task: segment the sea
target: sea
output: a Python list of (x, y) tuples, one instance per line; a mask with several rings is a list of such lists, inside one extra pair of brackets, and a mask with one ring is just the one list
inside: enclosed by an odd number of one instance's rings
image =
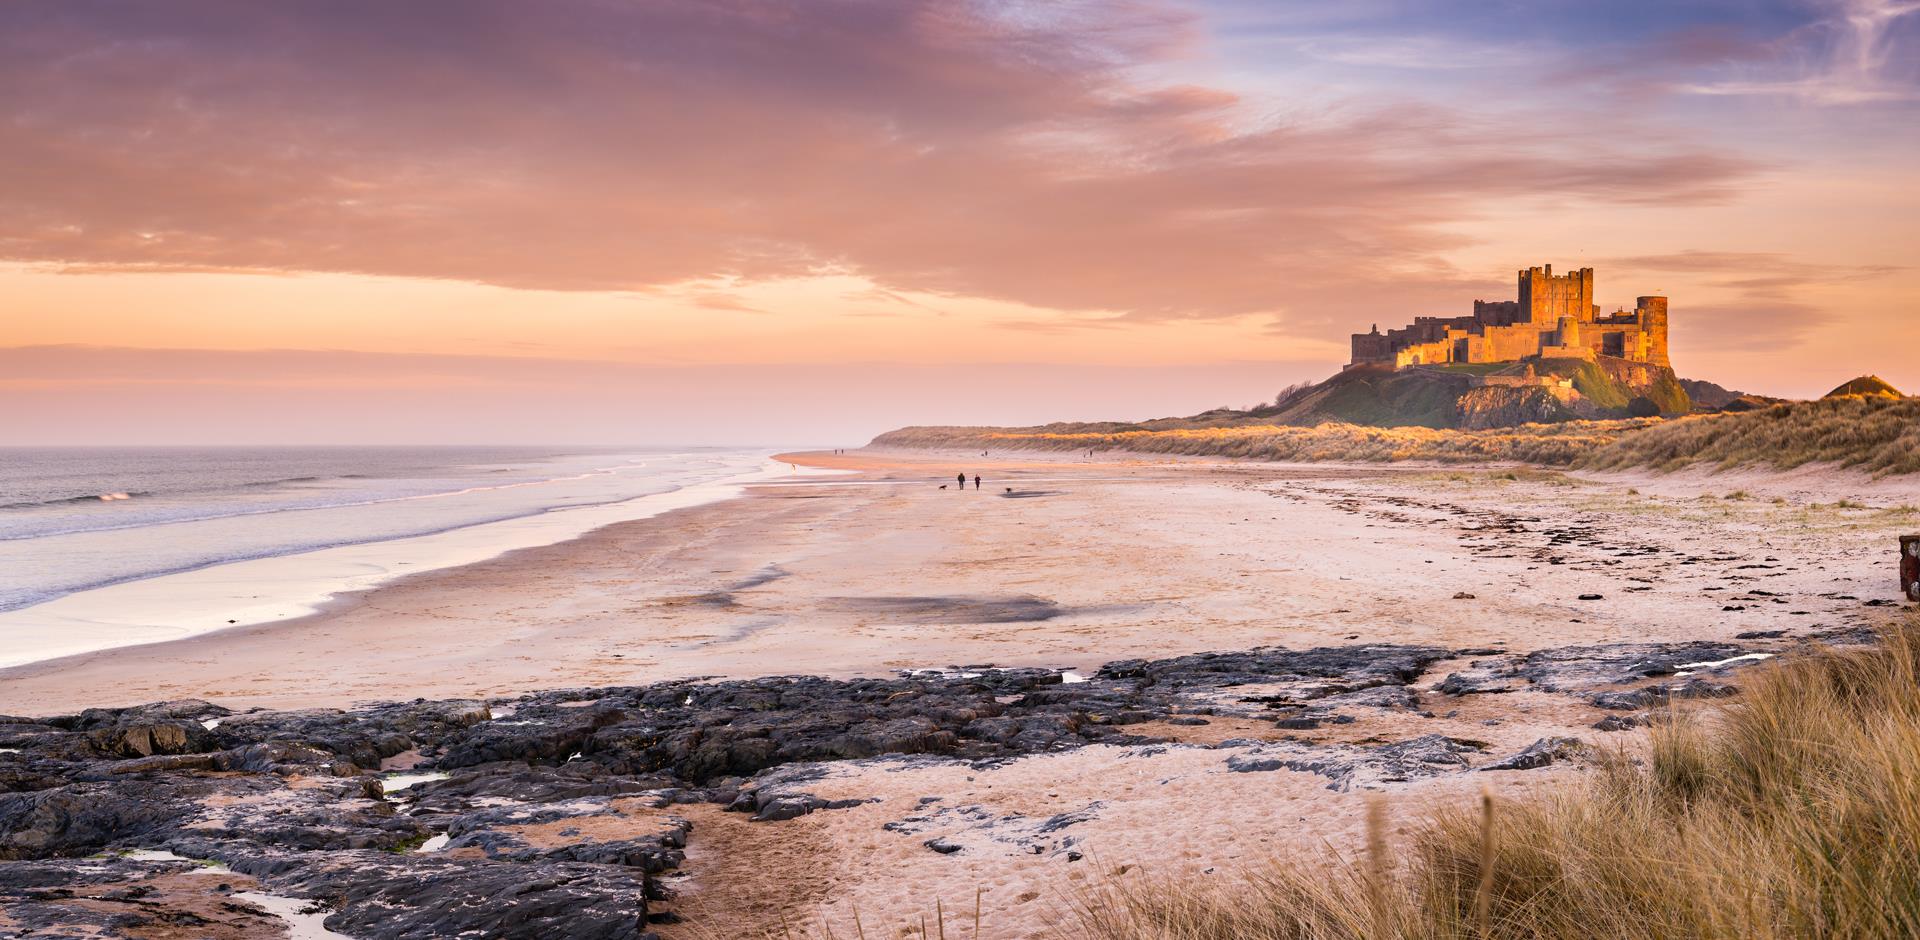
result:
[[(475, 551), (448, 552), (449, 543), (487, 544), (503, 550), (573, 537), (602, 524), (734, 494), (727, 484), (788, 470), (769, 461), (770, 450), (486, 447), (146, 447), (138, 448), (0, 448), (0, 666), (26, 661), (33, 651), (66, 652), (103, 643), (55, 644), (36, 634), (35, 610), (61, 610), (44, 620), (45, 629), (71, 630), (77, 599), (128, 584), (265, 559), (299, 556), (324, 557), (333, 580), (378, 563), (396, 575), (474, 559)], [(300, 594), (327, 593), (327, 584), (298, 585)], [(357, 575), (350, 586), (363, 587), (380, 579)], [(351, 546), (380, 546), (380, 552), (340, 551)], [(161, 629), (154, 640), (185, 634)]]

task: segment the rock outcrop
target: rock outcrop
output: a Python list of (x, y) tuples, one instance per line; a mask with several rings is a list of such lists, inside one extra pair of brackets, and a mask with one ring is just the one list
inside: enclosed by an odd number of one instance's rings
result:
[[(1353, 742), (1314, 736), (1381, 718), (1431, 720), (1423, 701), (1524, 688), (1564, 695), (1586, 708), (1639, 711), (1678, 697), (1727, 694), (1724, 682), (1678, 675), (1689, 668), (1722, 671), (1757, 655), (1737, 644), (1634, 644), (1508, 654), (1386, 644), (1294, 650), (1271, 648), (1108, 663), (1088, 680), (1067, 682), (1058, 670), (977, 668), (851, 680), (791, 677), (550, 691), (507, 702), (419, 701), (334, 710), (235, 713), (204, 701), (182, 701), (45, 718), (0, 717), (0, 880), (7, 927), (130, 938), (182, 923), (210, 937), (278, 932), (277, 913), (312, 906), (330, 929), (355, 937), (646, 938), (690, 840), (699, 838), (686, 807), (713, 804), (765, 825), (867, 805), (872, 798), (819, 798), (809, 788), (834, 761), (954, 761), (980, 767), (1098, 743), (1139, 749), (1143, 760), (1172, 745), (1169, 737), (1219, 718), (1270, 723), (1274, 737), (1195, 745), (1219, 750), (1221, 772), (1316, 774), (1336, 789), (1385, 786), (1432, 774), (1536, 767), (1577, 754), (1577, 743), (1548, 738), (1499, 761), (1488, 743), (1435, 732)], [(1101, 812), (1100, 803), (1049, 818), (999, 820), (999, 841), (1079, 859), (1068, 830)], [(968, 849), (926, 828), (980, 813), (930, 796), (899, 809), (883, 827), (946, 855)], [(1465, 656), (1481, 656), (1424, 692), (1430, 669)], [(1625, 729), (1644, 723), (1637, 713), (1605, 725)]]

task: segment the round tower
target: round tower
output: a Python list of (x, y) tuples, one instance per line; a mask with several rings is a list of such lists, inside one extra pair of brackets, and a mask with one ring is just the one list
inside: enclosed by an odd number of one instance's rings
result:
[(1564, 347), (1581, 347), (1582, 341), (1579, 320), (1572, 316), (1562, 314), (1557, 321), (1557, 331), (1558, 345)]
[(1636, 299), (1636, 310), (1641, 330), (1646, 336), (1647, 362), (1663, 367), (1671, 367), (1668, 349), (1668, 299), (1663, 296), (1641, 296)]

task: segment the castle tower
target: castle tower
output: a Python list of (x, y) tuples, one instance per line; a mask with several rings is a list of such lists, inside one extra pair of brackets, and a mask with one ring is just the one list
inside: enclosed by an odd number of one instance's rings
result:
[(1580, 322), (1591, 322), (1595, 317), (1593, 298), (1593, 268), (1582, 268), (1570, 274), (1553, 276), (1551, 264), (1522, 270), (1518, 272), (1518, 306), (1524, 321), (1545, 327), (1556, 323), (1562, 317), (1571, 317)]
[(1640, 328), (1645, 338), (1646, 361), (1656, 366), (1671, 367), (1668, 346), (1668, 299), (1663, 296), (1641, 296), (1636, 299), (1636, 311)]
[(1580, 327), (1581, 320), (1569, 315), (1561, 315), (1557, 322), (1557, 345), (1564, 347), (1581, 347), (1584, 343)]

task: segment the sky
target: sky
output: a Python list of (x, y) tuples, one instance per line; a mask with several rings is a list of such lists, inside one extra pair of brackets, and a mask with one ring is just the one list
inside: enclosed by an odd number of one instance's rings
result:
[(410, 0), (12, 0), (0, 6), (0, 444), (487, 443), (857, 444), (895, 425), (1145, 418), (1252, 404), (1344, 364), (1350, 333), (1513, 298), (1520, 267), (1595, 268), (1597, 301), (1608, 311), (1649, 293), (1671, 298), (1673, 362), (1681, 375), (1766, 394), (1811, 397), (1863, 372), (1920, 392), (1920, 119), (1920, 0), (1465, 0), (986, 2), (963, 0)]

